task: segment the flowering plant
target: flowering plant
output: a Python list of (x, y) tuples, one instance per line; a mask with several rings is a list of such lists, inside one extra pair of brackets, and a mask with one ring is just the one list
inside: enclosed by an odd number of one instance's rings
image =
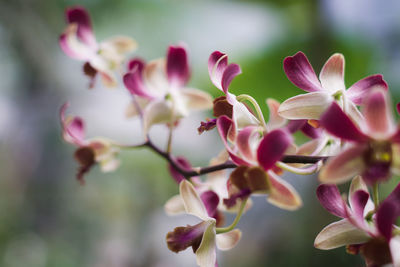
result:
[[(145, 147), (152, 150), (169, 163), (169, 172), (179, 186), (180, 194), (173, 197), (166, 203), (165, 210), (169, 215), (186, 214), (194, 215), (201, 221), (197, 224), (178, 227), (168, 233), (166, 237), (167, 246), (173, 253), (192, 247), (198, 266), (217, 266), (216, 249), (231, 250), (240, 240), (242, 233), (235, 227), (243, 214), (252, 207), (251, 198), (256, 195), (264, 195), (270, 203), (282, 209), (293, 211), (302, 207), (302, 200), (296, 189), (281, 177), (285, 171), (301, 175), (317, 173), (322, 184), (317, 189), (318, 198), (324, 208), (342, 219), (325, 227), (315, 239), (315, 247), (323, 250), (346, 246), (349, 253), (362, 255), (367, 266), (381, 266), (385, 264), (400, 267), (400, 229), (395, 223), (400, 214), (400, 184), (385, 200), (379, 199), (379, 185), (400, 173), (400, 130), (394, 121), (390, 108), (390, 98), (387, 84), (379, 73), (360, 80), (346, 90), (344, 83), (344, 56), (336, 53), (327, 60), (318, 79), (305, 54), (300, 52), (283, 60), (284, 71), (291, 82), (308, 93), (292, 97), (281, 104), (272, 98), (267, 100), (269, 119), (265, 120), (261, 107), (254, 98), (246, 94), (236, 96), (228, 91), (232, 80), (242, 72), (238, 64), (228, 62), (228, 55), (215, 50), (208, 59), (208, 70), (211, 82), (224, 94), (214, 99), (202, 90), (187, 87), (191, 71), (188, 51), (184, 44), (168, 47), (165, 59), (157, 59), (146, 63), (138, 57), (129, 60), (128, 55), (137, 45), (129, 37), (117, 37), (98, 43), (94, 36), (88, 12), (83, 7), (71, 7), (66, 12), (68, 26), (60, 38), (60, 46), (66, 55), (84, 62), (84, 70), (92, 80), (90, 87), (94, 87), (93, 80), (98, 72), (106, 86), (114, 86), (121, 78), (132, 99), (128, 114), (137, 117), (142, 121), (144, 141), (136, 145), (128, 145), (106, 138), (86, 138), (84, 122), (80, 117), (65, 117), (68, 104), (61, 106), (60, 115), (63, 139), (76, 146), (75, 157), (79, 164), (77, 178), (83, 184), (85, 174), (98, 163), (103, 171), (111, 171), (119, 166), (118, 154), (119, 150)], [(207, 118), (205, 122), (200, 122), (199, 133), (216, 130), (224, 146), (224, 151), (210, 162), (210, 166), (194, 168), (186, 158), (174, 156), (171, 151), (172, 137), (181, 120), (186, 119), (193, 111), (212, 109), (214, 118)], [(149, 134), (154, 124), (164, 124), (170, 129), (165, 150), (154, 144)], [(336, 185), (352, 180), (347, 204)], [(227, 226), (224, 216), (226, 212), (237, 214), (232, 223)], [(298, 132), (306, 136), (307, 141), (299, 145), (294, 135)]]

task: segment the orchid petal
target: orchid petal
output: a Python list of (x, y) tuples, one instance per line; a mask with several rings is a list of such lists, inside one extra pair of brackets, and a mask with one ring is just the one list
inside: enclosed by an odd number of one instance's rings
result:
[(271, 131), (275, 129), (280, 128), (286, 123), (286, 119), (279, 115), (278, 111), (280, 106), (280, 103), (277, 101), (271, 98), (266, 99), (266, 103), (269, 109), (269, 119), (267, 125), (267, 126), (268, 131)]
[(349, 200), (350, 206), (353, 210), (352, 198), (351, 197), (356, 191), (360, 190), (364, 191), (368, 193), (368, 188), (361, 176), (356, 176), (352, 181), (350, 186), (349, 193)]
[(238, 64), (232, 63), (233, 64), (229, 64), (224, 71), (222, 76), (221, 83), (222, 90), (226, 93), (228, 92), (229, 86), (233, 79), (238, 75), (242, 73), (239, 65)]
[(113, 37), (108, 39), (102, 42), (101, 41), (101, 45), (100, 49), (103, 50), (108, 50), (113, 53), (115, 53), (118, 55), (123, 55), (132, 51), (136, 49), (138, 46), (137, 42), (131, 38), (126, 36), (115, 36)]
[(60, 109), (60, 115), (59, 113), (62, 129), (63, 127), (63, 137), (65, 141), (79, 146), (82, 146), (84, 142), (85, 134), (85, 128), (84, 121), (79, 117), (66, 118), (65, 115), (66, 110), (69, 106), (69, 102), (65, 102)]
[(96, 55), (91, 58), (89, 62), (92, 67), (100, 73), (102, 80), (103, 84), (108, 87), (115, 87), (117, 83), (115, 76), (113, 72), (110, 68), (110, 64), (109, 63), (105, 58), (98, 55)]
[(326, 112), (321, 116), (320, 122), (323, 127), (329, 132), (334, 135), (342, 139), (350, 141), (359, 142), (366, 142), (369, 138), (361, 132), (349, 117), (345, 114), (337, 103), (333, 102)]
[(219, 206), (219, 197), (214, 191), (210, 190), (203, 192), (200, 196), (200, 198), (202, 201), (206, 209), (207, 213), (209, 217), (214, 217), (215, 213), (216, 215), (218, 204)]
[(391, 253), (392, 259), (393, 267), (400, 267), (400, 255), (399, 250), (400, 252), (400, 236), (394, 236), (390, 241), (389, 245)]
[(257, 150), (257, 159), (259, 163), (264, 169), (264, 170), (268, 170), (274, 166), (276, 162), (280, 160), (290, 145), (293, 141), (292, 137), (287, 131), (280, 129), (276, 129), (265, 135), (261, 141)]
[(168, 200), (164, 206), (164, 209), (167, 215), (171, 216), (185, 213), (185, 209), (183, 201), (181, 196), (180, 195), (176, 195), (174, 196)]
[(204, 233), (203, 236), (201, 243), (195, 254), (196, 254), (196, 261), (199, 266), (204, 267), (215, 267), (216, 261), (216, 249), (215, 251), (216, 242), (215, 221), (208, 221), (207, 223), (209, 224)]
[(149, 62), (145, 67), (143, 71), (143, 79), (146, 86), (149, 91), (149, 94), (160, 97), (164, 97), (169, 91), (169, 82), (166, 76), (166, 63), (164, 59), (158, 59)]
[(367, 242), (370, 238), (365, 232), (357, 228), (353, 225), (346, 219), (344, 219), (328, 225), (318, 234), (314, 242), (314, 246), (319, 249), (328, 250), (336, 248), (347, 245), (356, 244), (361, 244)]
[(236, 244), (240, 241), (242, 234), (242, 233), (239, 229), (235, 229), (231, 231), (226, 233), (218, 234), (216, 237), (216, 244), (218, 249), (224, 251), (229, 250), (236, 246)]
[(378, 89), (374, 89), (366, 98), (364, 104), (363, 114), (365, 118), (370, 134), (376, 138), (384, 138), (391, 135), (395, 132), (395, 125), (393, 119), (392, 114), (390, 110), (386, 91)]
[(268, 171), (268, 177), (270, 178), (271, 188), (270, 192), (267, 199), (270, 203), (282, 209), (289, 210), (295, 210), (302, 206), (302, 201), (300, 197), (296, 191), (292, 186), (282, 179), (272, 171)]
[(238, 102), (233, 105), (233, 119), (235, 124), (239, 129), (247, 126), (254, 125), (259, 125), (259, 121), (249, 110), (243, 103), (239, 102)]
[(353, 220), (355, 225), (362, 229), (367, 229), (365, 226), (365, 222), (364, 217), (365, 211), (364, 213), (367, 204), (370, 199), (370, 196), (368, 192), (361, 190), (357, 190), (357, 191), (353, 193), (350, 197), (351, 202), (351, 206), (353, 213), (352, 221)]
[(351, 86), (345, 93), (346, 97), (348, 97), (354, 104), (358, 105), (362, 105), (363, 103), (364, 96), (373, 88), (377, 86), (381, 88), (386, 91), (388, 90), (388, 86), (386, 82), (381, 74), (375, 74), (377, 75), (372, 75), (360, 80)]
[(376, 219), (377, 227), (379, 231), (386, 239), (388, 241), (391, 239), (392, 235), (393, 228), (393, 224), (395, 223), (397, 217), (396, 210), (396, 205), (398, 205), (398, 202), (384, 201), (379, 207), (377, 212), (376, 215)]
[(325, 165), (321, 170), (319, 176), (320, 181), (324, 183), (333, 183), (337, 184), (346, 182), (353, 177), (363, 172), (366, 167), (363, 158), (363, 153), (366, 151), (367, 147), (363, 145), (356, 145), (358, 146), (353, 146), (345, 150), (335, 157), (329, 159)]
[(223, 90), (222, 87), (221, 83), (223, 74), (228, 64), (228, 59), (227, 55), (218, 51), (214, 51), (210, 56), (208, 62), (208, 69), (210, 78), (212, 82), (215, 86), (221, 90)]
[(94, 54), (94, 50), (92, 48), (78, 40), (77, 33), (78, 26), (75, 24), (71, 24), (69, 25), (68, 25), (64, 32), (60, 37), (59, 40), (59, 44), (64, 53), (70, 57), (79, 60), (86, 61), (90, 59), (93, 55)]
[(321, 116), (333, 100), (331, 96), (325, 92), (313, 92), (310, 93), (299, 95), (288, 99), (281, 104), (278, 111), (279, 115), (287, 119), (297, 120), (302, 119), (312, 119), (319, 120)]
[(132, 71), (127, 73), (123, 76), (123, 81), (125, 85), (125, 87), (129, 90), (131, 94), (140, 96), (141, 97), (149, 99), (155, 98), (152, 95), (147, 92), (147, 89), (143, 83), (141, 72), (140, 73), (139, 69), (136, 69)]
[(213, 106), (213, 100), (210, 94), (207, 93), (203, 91), (197, 89), (193, 89), (185, 88), (179, 91), (184, 100), (185, 104), (190, 110), (204, 110), (211, 109)]
[(167, 54), (167, 59), (166, 68), (167, 72), (168, 80), (170, 84), (179, 88), (186, 84), (190, 77), (190, 71), (187, 53), (184, 47), (180, 46), (169, 46)]
[(344, 77), (344, 68), (345, 62), (344, 58), (342, 54), (336, 53), (329, 58), (321, 70), (319, 78), (320, 78), (321, 84), (324, 89), (332, 93), (339, 91), (345, 90)]
[[(177, 119), (174, 115), (171, 103), (164, 100), (156, 100), (158, 101), (153, 101), (148, 104), (145, 109), (143, 115), (143, 130), (146, 136), (152, 125), (162, 123), (168, 123), (173, 122)], [(174, 116), (175, 118), (172, 117)]]
[[(132, 117), (136, 117), (134, 116), (140, 115), (141, 110), (142, 110), (146, 107), (149, 102), (149, 100), (145, 98), (137, 97), (132, 101), (130, 102), (125, 111), (125, 116), (129, 118)], [(136, 104), (135, 102), (136, 100)]]
[(68, 8), (65, 13), (68, 24), (76, 24), (78, 28), (77, 30), (77, 34), (80, 40), (91, 48), (96, 49), (97, 44), (93, 32), (90, 18), (89, 14), (84, 7), (76, 6), (74, 7)]
[(318, 186), (317, 191), (317, 196), (322, 206), (327, 210), (334, 215), (342, 218), (346, 218), (347, 217), (345, 207), (346, 205), (344, 201), (341, 197), (340, 193), (336, 185), (335, 185), (322, 184)]
[(283, 64), (284, 70), (288, 78), (293, 84), (302, 89), (308, 92), (314, 92), (322, 90), (321, 84), (318, 79), (311, 65), (307, 58), (303, 52), (297, 52), (294, 56), (290, 56), (285, 58)]
[(257, 132), (258, 127), (252, 126), (247, 126), (239, 132), (236, 142), (238, 148), (241, 154), (245, 157), (252, 160), (254, 159), (254, 153), (253, 155), (254, 147), (251, 142)]
[(184, 206), (186, 213), (193, 215), (205, 221), (209, 220), (209, 215), (208, 217), (207, 211), (203, 203), (192, 184), (185, 180), (180, 183), (180, 195), (183, 201)]

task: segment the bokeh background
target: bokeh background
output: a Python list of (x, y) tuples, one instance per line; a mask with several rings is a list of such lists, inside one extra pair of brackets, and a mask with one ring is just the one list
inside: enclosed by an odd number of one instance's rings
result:
[[(221, 93), (209, 82), (206, 63), (210, 53), (217, 49), (228, 53), (232, 61), (241, 64), (243, 73), (233, 81), (232, 90), (235, 94), (248, 93), (255, 97), (264, 108), (266, 97), (272, 97), (280, 101), (303, 92), (288, 81), (282, 69), (282, 59), (299, 51), (306, 53), (317, 73), (327, 58), (334, 52), (344, 53), (346, 60), (346, 82), (347, 86), (368, 75), (381, 72), (389, 84), (394, 104), (400, 96), (400, 22), (399, 18), (400, 2), (396, 0), (375, 1), (357, 0), (216, 1), (164, 0), (94, 0), (80, 1), (58, 0), (0, 0), (0, 266), (11, 267), (29, 266), (34, 267), (55, 266), (60, 267), (83, 266), (98, 267), (195, 266), (195, 259), (190, 249), (177, 255), (167, 250), (165, 242), (165, 234), (177, 226), (196, 221), (188, 216), (167, 217), (163, 210), (164, 202), (179, 191), (167, 171), (165, 162), (147, 150), (124, 151), (120, 154), (122, 166), (113, 173), (102, 173), (95, 167), (88, 176), (86, 186), (80, 186), (75, 179), (76, 164), (72, 156), (74, 148), (62, 141), (58, 113), (59, 108), (66, 100), (71, 102), (70, 113), (80, 115), (86, 120), (89, 136), (105, 136), (127, 143), (141, 142), (139, 122), (124, 117), (125, 109), (129, 102), (129, 93), (122, 87), (112, 90), (102, 87), (100, 83), (92, 90), (87, 89), (88, 81), (82, 72), (81, 63), (73, 60), (64, 55), (58, 46), (58, 37), (65, 27), (64, 12), (66, 7), (79, 4), (85, 6), (91, 14), (97, 39), (102, 40), (112, 35), (123, 34), (135, 38), (141, 47), (133, 54), (148, 60), (164, 56), (168, 45), (185, 42), (189, 48), (193, 70), (191, 86), (203, 89), (218, 97)], [(264, 198), (256, 198), (254, 207), (240, 220), (239, 227), (243, 232), (243, 239), (235, 249), (218, 255), (220, 266), (363, 266), (360, 257), (346, 254), (344, 248), (322, 252), (313, 247), (314, 238), (323, 227), (336, 219), (321, 208), (315, 196), (316, 176), (285, 176), (298, 190), (304, 200), (304, 207), (294, 213), (280, 210), (266, 203)], [(198, 136), (196, 129), (200, 121), (211, 114), (204, 113), (194, 115), (183, 122), (176, 131), (173, 152), (178, 155), (186, 155), (194, 165), (203, 166), (223, 148), (215, 131)], [(152, 134), (159, 144), (166, 141), (165, 128), (161, 126), (153, 129)], [(396, 177), (386, 189), (399, 181)]]

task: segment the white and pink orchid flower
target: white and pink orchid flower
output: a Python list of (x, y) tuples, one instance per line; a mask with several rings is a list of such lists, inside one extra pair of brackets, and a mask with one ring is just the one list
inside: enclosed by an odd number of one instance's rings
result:
[(168, 123), (173, 124), (183, 117), (188, 116), (191, 111), (204, 110), (212, 108), (212, 97), (207, 93), (197, 89), (186, 87), (190, 77), (190, 70), (187, 52), (184, 46), (169, 46), (167, 53), (167, 58), (155, 60), (145, 64), (139, 61), (133, 62), (129, 67), (129, 72), (123, 76), (125, 87), (136, 97), (143, 110), (144, 131), (146, 135), (152, 125), (162, 123)]
[(199, 266), (204, 267), (216, 267), (216, 248), (223, 250), (228, 250), (232, 248), (237, 244), (241, 237), (241, 231), (237, 229), (225, 233), (217, 234), (216, 231), (216, 220), (208, 215), (207, 210), (192, 184), (185, 180), (180, 183), (180, 195), (183, 201), (186, 213), (198, 217), (201, 221), (200, 223), (193, 226), (179, 227), (175, 228), (174, 231), (168, 233), (166, 237), (168, 248), (177, 253), (191, 246), (196, 256), (196, 261)]
[(350, 142), (348, 146), (338, 155), (328, 160), (319, 175), (320, 180), (325, 183), (342, 183), (347, 181), (356, 175), (362, 175), (364, 180), (370, 185), (388, 179), (391, 173), (400, 173), (400, 130), (394, 121), (390, 109), (388, 95), (386, 89), (381, 87), (377, 87), (370, 92), (365, 98), (362, 112), (365, 120), (359, 122), (359, 127), (355, 124), (349, 116), (345, 114), (338, 104), (333, 103), (321, 117), (320, 123), (328, 132), (344, 141)]
[(213, 84), (226, 95), (226, 100), (232, 107), (231, 115), (234, 122), (238, 129), (242, 128), (249, 125), (260, 125), (261, 122), (253, 114), (247, 107), (247, 106), (237, 100), (235, 95), (229, 92), (229, 87), (232, 81), (237, 75), (241, 74), (241, 70), (239, 65), (234, 63), (228, 64), (228, 56), (225, 54), (218, 51), (214, 51), (210, 56), (208, 62), (208, 69), (210, 78)]
[(376, 208), (372, 202), (366, 185), (360, 176), (353, 179), (350, 189), (348, 200), (350, 207), (345, 203), (336, 185), (323, 184), (318, 187), (317, 192), (318, 199), (324, 208), (334, 215), (343, 219), (333, 223), (325, 227), (318, 235), (315, 240), (315, 247), (324, 250), (328, 250), (343, 246), (348, 246), (348, 251), (354, 254), (361, 252), (365, 258), (368, 266), (381, 266), (392, 262), (395, 267), (400, 267), (400, 261), (399, 253), (400, 243), (400, 235), (393, 230), (398, 226), (394, 225), (396, 218), (400, 216), (400, 184), (391, 194), (377, 209), (376, 215), (373, 215)]
[[(276, 170), (281, 170), (275, 166), (292, 144), (292, 137), (286, 129), (276, 129), (263, 136), (263, 129), (257, 126), (248, 126), (239, 131), (237, 135), (233, 134), (235, 126), (232, 120), (225, 116), (221, 116), (217, 121), (218, 130), (225, 146), (233, 162), (239, 166), (245, 166), (251, 169), (243, 169), (238, 176), (248, 176), (248, 172), (253, 172), (257, 174), (253, 176), (257, 181), (254, 181), (256, 191), (264, 191), (261, 193), (268, 193), (267, 201), (283, 209), (293, 210), (299, 208), (303, 202), (294, 188), (276, 174)], [(251, 184), (253, 184), (252, 177), (248, 178), (251, 179), (244, 184), (236, 185), (240, 191), (236, 196), (230, 196), (231, 199), (246, 197), (253, 192)], [(255, 166), (258, 170), (251, 168)]]
[(91, 79), (90, 87), (93, 87), (96, 74), (100, 74), (103, 84), (109, 87), (114, 87), (117, 83), (114, 72), (119, 69), (124, 61), (127, 54), (136, 49), (137, 45), (133, 39), (125, 36), (117, 36), (98, 43), (94, 35), (90, 17), (86, 9), (80, 6), (75, 6), (67, 9), (65, 13), (68, 26), (60, 37), (59, 42), (61, 48), (65, 54), (72, 58), (85, 62), (84, 71)]
[(318, 78), (315, 73), (309, 61), (303, 52), (299, 52), (292, 56), (285, 58), (283, 64), (284, 70), (289, 80), (295, 85), (308, 93), (292, 97), (283, 102), (279, 109), (279, 113), (284, 117), (290, 119), (313, 119), (318, 120), (322, 114), (330, 105), (333, 101), (337, 100), (346, 113), (355, 119), (359, 119), (360, 115), (355, 105), (361, 105), (363, 101), (363, 97), (372, 87), (379, 86), (387, 90), (387, 84), (383, 79), (382, 75), (378, 74), (369, 76), (353, 84), (350, 88), (346, 90), (344, 79), (344, 70), (345, 60), (342, 54), (336, 53), (329, 58), (323, 67)]
[(119, 149), (114, 146), (112, 141), (105, 138), (95, 138), (87, 139), (85, 136), (85, 125), (83, 119), (79, 117), (65, 116), (65, 113), (70, 103), (65, 103), (60, 110), (60, 120), (61, 122), (63, 139), (67, 142), (72, 144), (78, 147), (75, 153), (75, 157), (80, 165), (77, 175), (77, 179), (82, 183), (84, 182), (83, 177), (91, 168), (95, 163), (99, 164), (103, 172), (109, 172), (115, 170), (120, 164), (116, 157), (119, 151)]

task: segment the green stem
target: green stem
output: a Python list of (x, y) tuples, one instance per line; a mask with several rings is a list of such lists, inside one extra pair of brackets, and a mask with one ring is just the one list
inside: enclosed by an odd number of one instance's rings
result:
[(375, 207), (375, 210), (377, 210), (379, 205), (379, 184), (377, 183), (376, 182), (373, 186), (373, 199)]
[(239, 102), (243, 102), (245, 100), (249, 101), (253, 106), (254, 107), (258, 118), (265, 129), (266, 131), (267, 129), (267, 128), (263, 114), (260, 107), (255, 99), (249, 95), (245, 94), (243, 94), (236, 97), (236, 98)]
[(218, 228), (216, 228), (216, 233), (219, 234), (226, 233), (232, 231), (236, 226), (240, 219), (242, 215), (247, 202), (248, 197), (247, 199), (242, 200), (240, 207), (235, 219), (232, 223), (232, 224), (226, 227)]

